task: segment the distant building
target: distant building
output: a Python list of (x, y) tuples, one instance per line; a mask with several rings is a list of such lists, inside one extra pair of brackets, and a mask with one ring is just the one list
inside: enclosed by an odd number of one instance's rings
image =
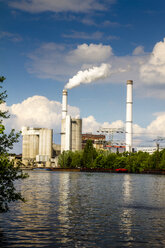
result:
[(50, 165), (50, 163), (52, 156), (53, 148), (52, 150), (53, 131), (52, 129), (40, 128), (35, 128), (23, 127), (22, 130), (23, 141), (22, 146), (22, 162), (26, 165), (31, 165), (35, 162), (42, 162), (48, 166)]
[[(146, 152), (150, 154), (152, 154), (158, 149), (155, 145), (155, 147), (136, 147), (136, 151), (139, 152), (139, 151)], [(160, 151), (164, 149), (165, 148), (160, 147), (159, 150)]]
[(126, 146), (120, 145), (107, 145), (106, 144), (105, 149), (108, 150), (113, 153), (121, 153), (125, 152)]
[(106, 139), (105, 135), (100, 135), (88, 133), (84, 134), (82, 134), (82, 148), (83, 150), (87, 142), (87, 140), (92, 140), (93, 146), (97, 149), (104, 149), (104, 147), (106, 143)]

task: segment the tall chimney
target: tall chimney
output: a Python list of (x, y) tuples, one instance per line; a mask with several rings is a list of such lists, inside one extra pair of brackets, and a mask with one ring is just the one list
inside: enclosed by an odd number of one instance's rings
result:
[(132, 115), (132, 111), (133, 99), (132, 95), (133, 87), (133, 81), (131, 80), (127, 80), (127, 91), (126, 108), (126, 151), (128, 152), (132, 152), (132, 137), (133, 131), (132, 122), (133, 124)]
[(67, 114), (67, 96), (68, 94), (66, 89), (63, 90), (62, 103), (62, 119), (65, 119)]

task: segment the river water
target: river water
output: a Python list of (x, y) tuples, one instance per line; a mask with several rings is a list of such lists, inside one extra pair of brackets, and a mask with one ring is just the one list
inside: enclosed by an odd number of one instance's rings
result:
[(19, 188), (26, 199), (26, 203), (17, 202), (11, 205), (11, 210), (7, 213), (0, 215), (0, 247), (13, 247), (17, 248), (30, 247), (81, 247), (85, 248), (90, 247), (94, 248), (101, 247), (137, 247), (141, 248), (146, 247), (165, 247), (165, 176), (161, 175), (116, 174), (108, 173), (55, 172), (54, 172), (44, 171), (29, 171), (30, 177), (17, 183), (17, 187)]

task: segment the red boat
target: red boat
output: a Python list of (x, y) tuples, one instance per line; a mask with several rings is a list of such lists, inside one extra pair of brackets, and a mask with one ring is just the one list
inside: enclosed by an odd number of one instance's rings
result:
[(128, 172), (128, 170), (124, 168), (118, 168), (120, 169), (115, 169), (116, 172)]

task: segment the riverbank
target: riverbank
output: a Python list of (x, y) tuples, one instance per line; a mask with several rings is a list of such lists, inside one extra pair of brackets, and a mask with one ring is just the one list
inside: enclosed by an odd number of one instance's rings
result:
[[(32, 168), (28, 168), (26, 167), (21, 169), (26, 170), (30, 170), (43, 171), (47, 170), (47, 171), (64, 172), (83, 172), (100, 173), (123, 173), (134, 174), (132, 172), (128, 172), (128, 170), (121, 168), (117, 169), (99, 168), (69, 168), (51, 167), (43, 168), (45, 167)], [(138, 174), (154, 174), (165, 175), (165, 170), (161, 169), (163, 170), (152, 169), (154, 170), (146, 170), (139, 172), (134, 172), (135, 173)]]

